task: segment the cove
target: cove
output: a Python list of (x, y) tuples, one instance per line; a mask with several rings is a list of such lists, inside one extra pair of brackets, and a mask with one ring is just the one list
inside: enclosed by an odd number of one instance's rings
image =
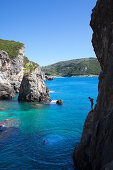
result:
[[(55, 104), (55, 101), (50, 104), (35, 105), (38, 103), (19, 103), (17, 100), (17, 95), (14, 99), (7, 101), (0, 101), (0, 118), (1, 124), (4, 123), (6, 127), (0, 133), (0, 169), (19, 169), (38, 169), (74, 169), (74, 166), (72, 157), (75, 146), (79, 143), (82, 134), (83, 126), (85, 120), (87, 115), (90, 110), (90, 102), (88, 99), (89, 96), (93, 98), (96, 104), (96, 100), (98, 92), (98, 77), (66, 77), (64, 78), (56, 78), (52, 81), (47, 81), (46, 84), (50, 91), (50, 95), (52, 100), (62, 99), (64, 104), (60, 106)], [(42, 143), (44, 139), (47, 143)]]

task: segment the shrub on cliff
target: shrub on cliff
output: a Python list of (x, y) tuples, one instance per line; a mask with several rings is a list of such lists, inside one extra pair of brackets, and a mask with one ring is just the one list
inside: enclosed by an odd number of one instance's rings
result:
[(29, 76), (34, 70), (35, 72), (35, 68), (33, 64), (31, 63), (29, 63), (25, 65), (24, 68), (24, 74), (25, 76)]
[(2, 50), (6, 51), (11, 59), (12, 59), (16, 57), (17, 57), (18, 53), (19, 53), (19, 49), (23, 47), (21, 46), (24, 46), (24, 44), (19, 42), (6, 40), (0, 39), (0, 52)]
[(24, 58), (24, 68), (25, 68), (27, 64), (31, 63), (35, 68), (39, 66), (38, 64), (34, 62), (29, 60), (25, 55)]

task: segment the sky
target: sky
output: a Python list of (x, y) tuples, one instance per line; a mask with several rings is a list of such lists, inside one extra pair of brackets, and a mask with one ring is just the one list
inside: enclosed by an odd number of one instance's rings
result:
[(25, 55), (31, 60), (36, 62), (42, 66), (52, 64), (56, 62), (68, 60), (73, 59), (91, 57), (96, 57), (95, 56), (91, 42), (92, 36), (92, 31), (89, 25), (91, 16), (92, 10), (96, 3), (96, 0), (0, 0), (0, 4), (1, 8), (0, 13), (0, 37), (1, 39), (18, 41), (24, 43), (26, 48)]

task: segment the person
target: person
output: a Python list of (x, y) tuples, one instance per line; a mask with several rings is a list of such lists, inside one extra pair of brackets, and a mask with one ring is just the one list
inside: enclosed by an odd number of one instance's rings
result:
[(93, 111), (93, 103), (94, 105), (93, 101), (94, 99), (90, 97), (88, 97), (91, 103), (91, 108)]
[(46, 142), (47, 141), (43, 140), (43, 143), (46, 144)]

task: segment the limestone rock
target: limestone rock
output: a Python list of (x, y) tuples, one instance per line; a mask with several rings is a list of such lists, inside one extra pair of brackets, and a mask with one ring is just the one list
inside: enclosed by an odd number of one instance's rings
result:
[(13, 90), (14, 88), (15, 93), (19, 92), (19, 88), (23, 77), (23, 60), (25, 49), (24, 45), (19, 51), (18, 56), (11, 60), (8, 55), (7, 52), (3, 51), (0, 51), (0, 83), (5, 82), (6, 82), (10, 85), (8, 86), (12, 86)]
[(95, 53), (100, 63), (102, 70), (99, 77), (98, 95), (97, 102), (93, 111), (89, 112), (84, 125), (82, 136), (80, 143), (75, 149), (74, 154), (74, 158), (75, 164), (79, 166), (77, 167), (81, 170), (102, 170), (113, 169), (113, 149), (112, 151), (113, 145), (113, 0), (98, 0), (91, 17), (91, 26), (93, 30), (93, 37), (92, 41)]
[(45, 75), (46, 82), (48, 80), (54, 80), (54, 77), (53, 76), (49, 76)]
[(43, 77), (42, 76), (40, 67), (39, 66), (36, 70), (29, 75), (24, 76), (21, 84), (20, 89), (18, 100), (20, 101), (35, 102), (43, 102), (50, 101), (50, 97), (49, 90), (46, 86), (43, 80)]
[(0, 83), (0, 100), (5, 100), (13, 98), (15, 95), (15, 93), (13, 87), (11, 87), (11, 85), (5, 82), (6, 83)]

